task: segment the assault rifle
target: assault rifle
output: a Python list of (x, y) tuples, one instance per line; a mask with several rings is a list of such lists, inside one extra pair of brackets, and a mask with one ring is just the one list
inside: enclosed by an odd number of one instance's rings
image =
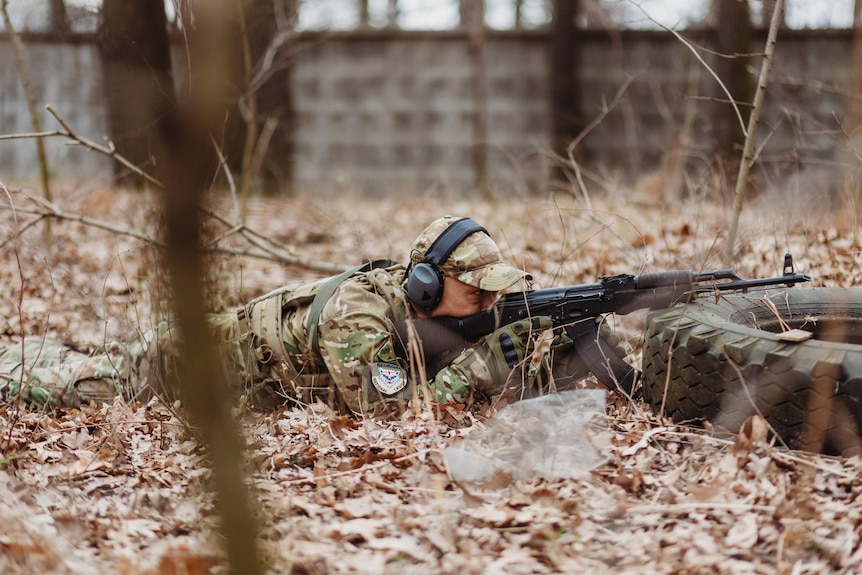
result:
[(784, 259), (783, 275), (769, 278), (743, 279), (730, 269), (696, 272), (689, 270), (677, 270), (636, 275), (624, 274), (601, 278), (595, 283), (510, 293), (502, 296), (489, 311), (461, 318), (437, 318), (413, 321), (428, 356), (429, 349), (425, 342), (431, 341), (430, 353), (441, 350), (446, 344), (437, 343), (439, 349), (434, 349), (434, 342), (447, 342), (444, 334), (455, 332), (465, 341), (473, 342), (503, 326), (532, 317), (549, 316), (555, 328), (562, 328), (574, 342), (577, 351), (587, 366), (602, 383), (612, 390), (620, 389), (629, 395), (637, 378), (637, 371), (622, 359), (600, 336), (595, 318), (607, 313), (627, 314), (639, 309), (662, 309), (687, 301), (699, 294), (747, 290), (753, 288), (783, 285), (791, 288), (797, 283), (810, 281), (812, 277), (794, 272), (792, 256), (788, 252)]

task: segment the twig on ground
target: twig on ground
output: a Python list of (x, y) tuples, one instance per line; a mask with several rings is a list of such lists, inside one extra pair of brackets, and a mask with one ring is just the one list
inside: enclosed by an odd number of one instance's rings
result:
[[(14, 251), (13, 249), (19, 276), (19, 286), (17, 303), (18, 317), (20, 325), (24, 325), (23, 312), (23, 297), (26, 280), (24, 276), (19, 253), (16, 245)], [(11, 423), (8, 428), (8, 433), (6, 437), (5, 444), (3, 451), (5, 452), (6, 448), (11, 442), (11, 434), (17, 420), (20, 416), (20, 401), (16, 400)], [(0, 181), (0, 186), (9, 201), (9, 205), (12, 206), (12, 199), (11, 194), (4, 182)], [(26, 371), (25, 362), (22, 360), (20, 368), (21, 372), (20, 381), (25, 381)], [(17, 215), (13, 206), (12, 213), (13, 224), (18, 227), (18, 222)], [(21, 357), (24, 358), (24, 340), (22, 337), (21, 346)], [(23, 386), (20, 384), (16, 395), (20, 396)]]

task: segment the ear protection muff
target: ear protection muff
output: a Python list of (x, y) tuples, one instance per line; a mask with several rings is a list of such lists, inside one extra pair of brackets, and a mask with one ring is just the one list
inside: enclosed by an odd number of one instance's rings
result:
[(454, 222), (440, 234), (424, 254), (423, 261), (409, 267), (407, 271), (406, 290), (409, 301), (417, 308), (423, 311), (431, 311), (438, 305), (443, 295), (444, 274), (440, 266), (463, 241), (470, 235), (477, 232), (489, 232), (471, 218), (462, 218)]

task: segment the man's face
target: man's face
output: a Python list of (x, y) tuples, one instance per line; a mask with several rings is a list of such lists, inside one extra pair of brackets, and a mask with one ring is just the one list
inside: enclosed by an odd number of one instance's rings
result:
[(440, 302), (428, 315), (432, 317), (444, 316), (463, 317), (484, 311), (490, 308), (497, 299), (498, 291), (486, 291), (460, 281), (452, 277), (446, 277), (443, 286), (443, 295)]

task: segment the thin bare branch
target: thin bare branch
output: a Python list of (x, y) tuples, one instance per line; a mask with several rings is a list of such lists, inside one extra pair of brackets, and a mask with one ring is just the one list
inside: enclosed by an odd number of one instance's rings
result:
[(67, 133), (63, 131), (42, 131), (44, 132), (24, 133), (14, 134), (0, 135), (0, 141), (9, 140), (24, 139), (43, 138), (59, 136), (68, 137)]
[(61, 125), (65, 131), (58, 134), (74, 140), (88, 149), (101, 153), (113, 159), (132, 171), (149, 182), (161, 188), (163, 184), (145, 172), (118, 153), (113, 143), (109, 141), (107, 146), (103, 146), (81, 136), (77, 134), (55, 110), (50, 105), (46, 105), (46, 109)]
[(240, 223), (237, 227), (237, 232), (244, 224), (244, 220), (241, 207), (239, 200), (234, 178), (220, 147), (213, 136), (209, 136), (219, 160), (219, 161), (228, 183), (234, 210), (234, 215)]
[(20, 193), (30, 200), (42, 206), (42, 210), (22, 208), (17, 209), (19, 213), (30, 213), (37, 214), (43, 217), (72, 221), (105, 230), (117, 234), (136, 238), (146, 242), (161, 245), (159, 242), (150, 236), (138, 231), (113, 225), (107, 222), (64, 211), (54, 203), (45, 199), (25, 191), (21, 189)]
[(645, 15), (650, 21), (670, 33), (680, 41), (695, 57), (698, 61), (709, 73), (715, 80), (721, 89), (728, 97), (728, 102), (733, 108), (737, 116), (743, 134), (747, 136), (747, 132), (745, 122), (737, 104), (731, 93), (713, 69), (706, 62), (692, 43), (675, 30), (653, 19), (639, 3), (634, 3)]
[(777, 0), (773, 14), (765, 49), (759, 77), (745, 139), (742, 158), (736, 184), (733, 209), (725, 249), (725, 264), (730, 265), (733, 261), (735, 254), (735, 247), (742, 207), (747, 192), (749, 175), (755, 159), (756, 136), (760, 115), (762, 111), (770, 71), (772, 64), (778, 32), (784, 9), (784, 0)]
[[(206, 247), (207, 252), (234, 255), (275, 262), (323, 273), (339, 273), (348, 267), (338, 264), (308, 260), (266, 245), (262, 235), (241, 225), (234, 225)], [(24, 193), (27, 197), (42, 206), (38, 208), (14, 207), (0, 205), (1, 210), (13, 209), (16, 213), (39, 216), (34, 221), (18, 226), (16, 232), (0, 243), (1, 249), (19, 237), (38, 222), (48, 218), (53, 219), (71, 221), (110, 232), (122, 236), (134, 238), (163, 249), (164, 243), (141, 231), (122, 227), (103, 220), (91, 218), (63, 210), (54, 204), (46, 201), (37, 196)], [(253, 250), (221, 246), (216, 243), (237, 234), (259, 249)], [(205, 214), (225, 225), (231, 225), (227, 220), (210, 211), (204, 210)]]
[(574, 156), (574, 150), (592, 130), (596, 128), (612, 110), (618, 106), (633, 80), (636, 76), (628, 76), (620, 86), (610, 103), (603, 103), (600, 113), (571, 141), (567, 147), (567, 151), (568, 161), (575, 171), (574, 175), (578, 189), (581, 193), (588, 210), (592, 211), (591, 203), (587, 189), (582, 177), (579, 165)]
[[(227, 230), (207, 246), (207, 252), (229, 254), (276, 262), (323, 273), (339, 273), (348, 267), (340, 264), (307, 260), (286, 252), (284, 246), (245, 226), (241, 221), (241, 210), (234, 180), (224, 157), (217, 143), (212, 141), (230, 188), (235, 216), (241, 223), (235, 223), (209, 209), (202, 209), (202, 213), (225, 226)], [(138, 230), (121, 227), (108, 222), (65, 211), (52, 202), (22, 191), (26, 197), (40, 206), (39, 208), (17, 208), (17, 212), (39, 216), (36, 220), (18, 228), (13, 236), (0, 243), (0, 247), (7, 245), (9, 241), (18, 237), (38, 222), (45, 219), (54, 219), (72, 221), (124, 236), (131, 237), (162, 248), (164, 244), (152, 236)], [(61, 137), (69, 139), (87, 149), (104, 155), (116, 161), (159, 188), (163, 187), (161, 182), (130, 162), (118, 152), (111, 142), (106, 145), (101, 145), (79, 134), (48, 104), (46, 109), (64, 129), (51, 132), (41, 132), (33, 134), (17, 134), (0, 136), (0, 140), (21, 139), (32, 137)], [(216, 243), (238, 234), (256, 248), (251, 250), (220, 246)], [(10, 209), (1, 205), (0, 209)]]

